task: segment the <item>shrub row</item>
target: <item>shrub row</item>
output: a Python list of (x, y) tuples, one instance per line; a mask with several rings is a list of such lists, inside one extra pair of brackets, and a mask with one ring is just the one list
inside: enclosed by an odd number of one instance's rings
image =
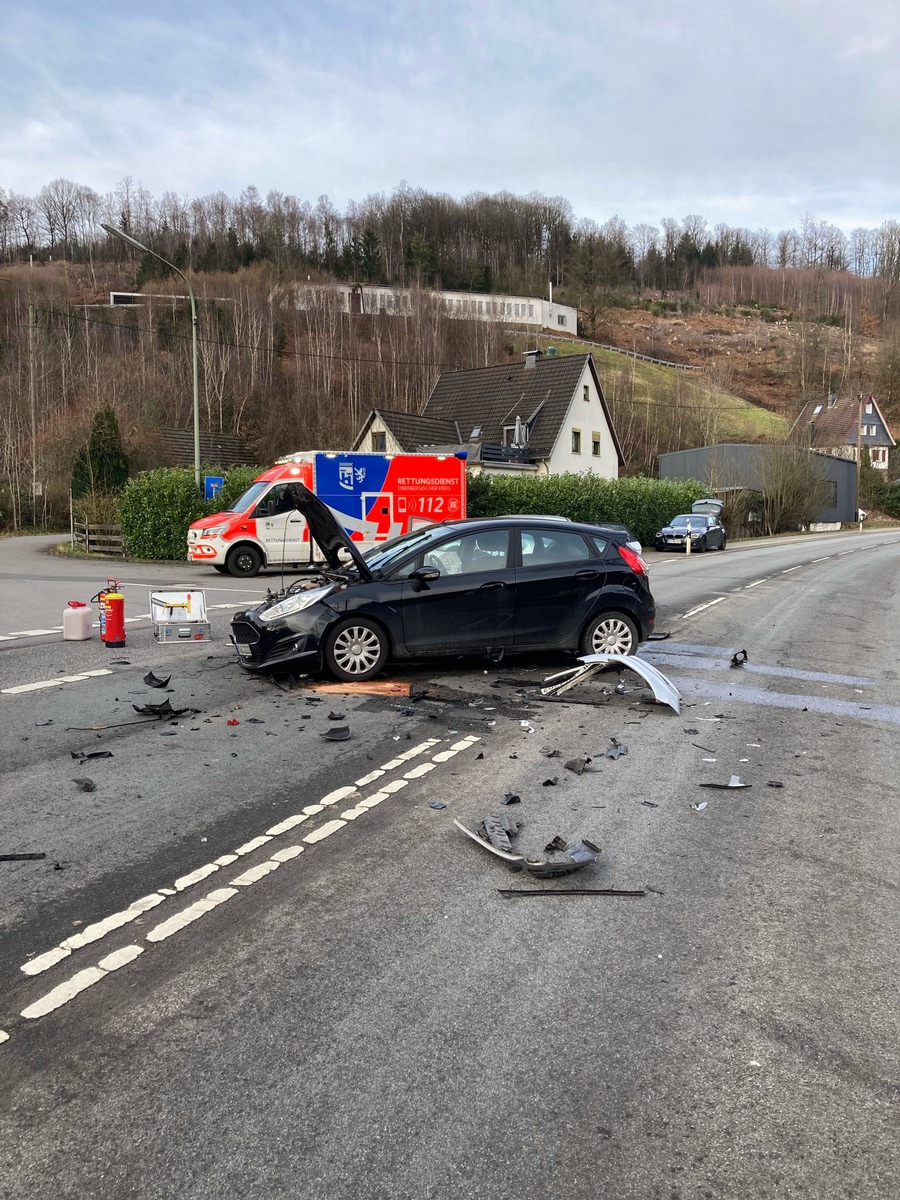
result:
[(143, 472), (128, 481), (119, 500), (118, 510), (126, 554), (130, 557), (154, 559), (184, 559), (186, 555), (186, 538), (189, 525), (203, 516), (226, 510), (265, 468), (246, 466), (224, 470), (213, 467), (203, 468), (203, 474), (224, 476), (224, 487), (212, 501), (205, 501), (198, 495), (192, 469), (168, 468)]
[(568, 473), (554, 476), (468, 475), (467, 512), (470, 517), (500, 516), (513, 513), (565, 516), (574, 521), (591, 522), (613, 521), (626, 524), (643, 544), (652, 546), (655, 533), (677, 513), (689, 511), (693, 501), (707, 494), (707, 489), (698, 481), (657, 480), (642, 476), (610, 480), (589, 474)]

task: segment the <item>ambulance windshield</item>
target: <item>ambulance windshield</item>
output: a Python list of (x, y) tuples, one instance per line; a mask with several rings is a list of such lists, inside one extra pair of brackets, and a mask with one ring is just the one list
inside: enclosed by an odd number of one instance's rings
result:
[(271, 486), (271, 482), (256, 482), (236, 500), (228, 511), (239, 513), (244, 513), (254, 506), (260, 498)]

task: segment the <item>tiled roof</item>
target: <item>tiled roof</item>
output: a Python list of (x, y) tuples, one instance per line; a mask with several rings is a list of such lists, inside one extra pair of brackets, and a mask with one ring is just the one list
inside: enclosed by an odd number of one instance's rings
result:
[(431, 416), (382, 410), (373, 410), (372, 416), (377, 415), (396, 440), (404, 452), (413, 453), (422, 445), (428, 445), (459, 442), (461, 438), (455, 423), (451, 420), (435, 419)]
[[(811, 401), (802, 410), (788, 436), (787, 442), (817, 448), (830, 448), (856, 444), (856, 426), (859, 413), (859, 399), (852, 397), (837, 397), (830, 406), (828, 400)], [(871, 416), (863, 415), (863, 424), (875, 423), (885, 430), (874, 437), (867, 435), (862, 440), (865, 445), (893, 445), (894, 441), (873, 396), (866, 397), (865, 403), (872, 403), (878, 412), (879, 421), (873, 422)]]
[[(243, 438), (231, 434), (201, 432), (199, 440), (201, 465), (221, 466), (254, 465), (254, 457)], [(194, 466), (194, 430), (159, 430), (158, 435), (161, 445), (161, 452), (167, 463), (176, 466)]]
[[(578, 386), (586, 363), (591, 361), (591, 354), (542, 359), (529, 368), (521, 362), (479, 369), (450, 372), (441, 375), (423, 411), (424, 417), (456, 422), (460, 430), (460, 441), (479, 440), (489, 443), (503, 444), (503, 426), (514, 425), (518, 416), (526, 423), (534, 416), (528, 448), (531, 459), (549, 458)], [(599, 382), (594, 376), (610, 429), (612, 425)], [(472, 439), (472, 431), (481, 427), (480, 438)]]

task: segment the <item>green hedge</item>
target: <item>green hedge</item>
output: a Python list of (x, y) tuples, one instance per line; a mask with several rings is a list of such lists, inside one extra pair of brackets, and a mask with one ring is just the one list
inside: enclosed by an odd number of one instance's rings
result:
[(471, 517), (500, 516), (513, 513), (558, 515), (585, 522), (614, 521), (626, 524), (643, 544), (652, 546), (655, 533), (676, 514), (690, 510), (693, 501), (707, 494), (706, 486), (697, 481), (657, 480), (642, 476), (609, 480), (589, 474), (569, 473), (555, 476), (477, 475), (469, 473), (467, 487), (467, 514)]
[(189, 525), (200, 517), (227, 510), (229, 506), (266, 467), (246, 466), (223, 471), (214, 467), (202, 468), (203, 475), (224, 475), (224, 485), (218, 496), (212, 501), (204, 501), (197, 491), (192, 469), (168, 468), (143, 472), (128, 481), (119, 501), (119, 519), (122, 529), (125, 551), (129, 557), (153, 559), (184, 559), (186, 555), (186, 538)]

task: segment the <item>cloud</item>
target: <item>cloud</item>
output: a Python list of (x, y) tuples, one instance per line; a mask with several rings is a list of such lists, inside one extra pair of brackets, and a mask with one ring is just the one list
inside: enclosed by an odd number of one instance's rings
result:
[(381, 7), (367, 0), (334, 0), (329, 5), (271, 0), (260, 15), (234, 0), (198, 0), (189, 8), (158, 0), (151, 15), (99, 0), (76, 11), (61, 3), (11, 10), (0, 55), (0, 101), (8, 118), (0, 132), (0, 186), (30, 193), (60, 175), (105, 192), (128, 174), (154, 193), (237, 193), (249, 183), (312, 201), (325, 192), (340, 206), (400, 182), (460, 196), (475, 190), (564, 195), (579, 215), (602, 222), (615, 212), (630, 224), (697, 212), (713, 223), (789, 227), (807, 211), (839, 224), (849, 218), (875, 226), (898, 208), (900, 171), (896, 159), (900, 86), (889, 54), (899, 20), (882, 0), (850, 13), (839, 0), (760, 0), (751, 20), (743, 7), (705, 0), (675, 7), (667, 0), (577, 0), (552, 14), (536, 0), (429, 5), (403, 0)]

